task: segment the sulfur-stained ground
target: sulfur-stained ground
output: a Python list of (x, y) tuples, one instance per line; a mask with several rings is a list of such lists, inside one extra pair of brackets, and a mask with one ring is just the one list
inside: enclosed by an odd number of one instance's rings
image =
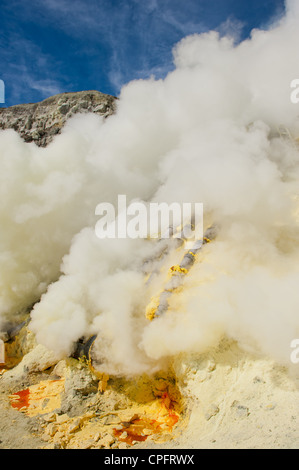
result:
[[(71, 358), (57, 361), (43, 346), (32, 343), (25, 355), (10, 368), (2, 369), (0, 379), (0, 448), (130, 448), (151, 441), (161, 443), (171, 440), (175, 434), (175, 429), (183, 422), (184, 410), (182, 399), (172, 372), (162, 371), (150, 377), (144, 375), (133, 379), (113, 377), (94, 371), (87, 362)], [(13, 350), (11, 345), (9, 353)]]
[[(150, 376), (144, 375), (130, 378), (109, 376), (95, 371), (86, 363), (73, 358), (58, 360), (42, 346), (34, 343), (27, 333), (20, 340), (23, 356), (0, 375), (0, 449), (40, 449), (45, 448), (80, 449), (115, 449), (153, 448), (192, 449), (217, 448), (232, 449), (244, 448), (255, 449), (299, 449), (299, 375), (297, 370), (289, 370), (264, 357), (258, 357), (243, 351), (237, 343), (225, 340), (205, 354), (178, 355), (172, 359), (168, 369)], [(15, 345), (11, 345), (11, 350), (18, 351)]]

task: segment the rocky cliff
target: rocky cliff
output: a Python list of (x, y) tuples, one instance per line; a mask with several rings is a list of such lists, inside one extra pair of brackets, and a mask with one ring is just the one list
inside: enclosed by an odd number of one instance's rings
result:
[(116, 98), (112, 96), (96, 91), (80, 91), (82, 92), (64, 93), (50, 97), (39, 103), (22, 104), (13, 106), (8, 108), (0, 108), (0, 129), (7, 129), (11, 128), (16, 130), (26, 142), (34, 142), (37, 146), (45, 147), (52, 139), (57, 134), (59, 134), (67, 119), (77, 113), (85, 113), (92, 112), (107, 117), (115, 112), (116, 102)]

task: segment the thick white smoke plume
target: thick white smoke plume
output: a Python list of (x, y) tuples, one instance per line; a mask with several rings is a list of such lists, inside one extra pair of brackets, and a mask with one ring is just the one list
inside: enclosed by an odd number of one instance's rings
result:
[[(291, 339), (299, 337), (299, 197), (299, 152), (297, 146), (277, 133), (280, 124), (286, 126), (292, 135), (299, 137), (299, 106), (290, 101), (290, 82), (299, 76), (297, 61), (299, 37), (299, 12), (297, 2), (287, 2), (287, 16), (267, 31), (254, 30), (250, 39), (235, 46), (233, 38), (221, 37), (215, 32), (186, 37), (174, 49), (175, 70), (163, 80), (144, 80), (131, 82), (121, 91), (117, 113), (105, 121), (94, 115), (74, 117), (50, 145), (43, 149), (24, 143), (14, 131), (0, 132), (1, 185), (0, 214), (1, 225), (0, 310), (2, 326), (13, 321), (19, 311), (37, 301), (31, 313), (30, 329), (36, 333), (37, 340), (62, 355), (71, 353), (75, 341), (85, 335), (97, 334), (96, 349), (102, 369), (110, 372), (131, 374), (152, 370), (165, 358), (186, 351), (203, 351), (216, 344), (224, 334), (283, 363), (289, 364)], [(163, 287), (163, 272), (147, 285), (143, 262), (150, 259), (154, 269), (158, 247), (155, 240), (109, 239), (101, 240), (95, 236), (95, 208), (99, 202), (111, 202), (116, 205), (118, 194), (125, 194), (128, 201), (203, 202), (205, 220), (217, 223), (219, 230), (218, 238), (208, 245), (186, 278), (184, 289), (171, 299), (169, 312), (151, 322), (144, 317), (147, 304)], [(165, 268), (170, 267), (176, 256), (174, 252), (165, 260)]]

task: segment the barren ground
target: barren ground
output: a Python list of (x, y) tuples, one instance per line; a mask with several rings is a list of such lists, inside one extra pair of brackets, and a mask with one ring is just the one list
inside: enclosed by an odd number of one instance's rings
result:
[(0, 449), (80, 448), (111, 448), (132, 449), (137, 448), (202, 449), (208, 448), (299, 449), (299, 382), (297, 370), (290, 371), (265, 358), (253, 356), (241, 350), (237, 344), (225, 340), (216, 348), (203, 355), (181, 355), (170, 360), (168, 369), (160, 372), (151, 377), (145, 376), (131, 378), (109, 377), (94, 371), (84, 362), (71, 358), (57, 361), (50, 352), (40, 345), (36, 345), (26, 330), (21, 334), (23, 347), (27, 344), (27, 352), (16, 366), (2, 373), (0, 381)]

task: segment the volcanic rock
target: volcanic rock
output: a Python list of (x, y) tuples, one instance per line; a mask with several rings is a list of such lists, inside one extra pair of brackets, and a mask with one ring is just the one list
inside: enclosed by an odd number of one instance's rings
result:
[(34, 142), (37, 146), (44, 147), (50, 143), (55, 135), (59, 134), (67, 119), (77, 113), (96, 113), (106, 118), (115, 112), (116, 108), (116, 97), (102, 93), (98, 91), (82, 91), (80, 92), (71, 92), (59, 94), (48, 98), (41, 102), (17, 105), (7, 108), (0, 108), (0, 129), (13, 129), (17, 131), (26, 142)]

